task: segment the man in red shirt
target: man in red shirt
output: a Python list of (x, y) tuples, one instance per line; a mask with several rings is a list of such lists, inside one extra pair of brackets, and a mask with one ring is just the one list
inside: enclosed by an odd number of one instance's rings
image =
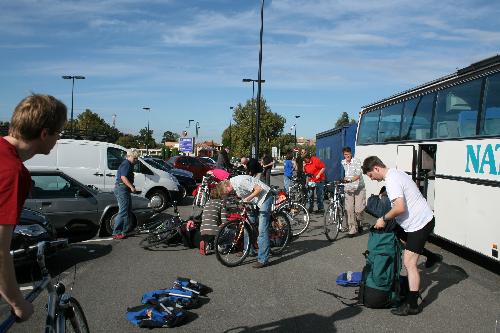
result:
[(309, 212), (313, 212), (314, 202), (314, 188), (316, 189), (317, 203), (317, 209), (316, 213), (320, 214), (324, 214), (324, 181), (326, 177), (324, 173), (325, 171), (325, 164), (318, 157), (307, 154), (304, 156), (303, 165), (304, 173), (307, 175), (312, 175), (307, 177), (308, 186), (313, 188), (308, 191), (308, 208)]
[(61, 134), (67, 119), (67, 108), (63, 103), (51, 96), (34, 94), (23, 99), (16, 107), (11, 120), (8, 136), (0, 138), (0, 156), (2, 156), (2, 163), (0, 163), (0, 296), (5, 299), (20, 320), (27, 320), (33, 312), (33, 305), (24, 299), (16, 280), (14, 266), (10, 250), (13, 229), (19, 220), (22, 208), (31, 186), (31, 177), (23, 162), (38, 154), (48, 154), (54, 146)]

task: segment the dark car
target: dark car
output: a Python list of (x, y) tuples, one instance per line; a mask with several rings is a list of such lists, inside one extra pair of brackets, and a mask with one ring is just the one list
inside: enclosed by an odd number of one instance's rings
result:
[(156, 167), (168, 172), (174, 176), (182, 187), (180, 190), (180, 198), (182, 199), (191, 194), (197, 185), (192, 172), (186, 170), (174, 168), (163, 160), (159, 158), (153, 157), (144, 157), (144, 160), (149, 163)]
[[(10, 250), (15, 250), (25, 248), (29, 246), (34, 245), (42, 241), (50, 241), (56, 239), (56, 232), (49, 220), (45, 215), (29, 209), (23, 208), (19, 222), (16, 226), (13, 233)], [(30, 254), (14, 255), (14, 263), (16, 266), (20, 266), (33, 263), (34, 257)]]
[[(25, 207), (42, 213), (48, 217), (59, 235), (69, 237), (71, 241), (92, 238), (99, 229), (101, 236), (109, 235), (112, 231), (114, 221), (113, 217), (118, 211), (118, 206), (115, 195), (111, 192), (103, 192), (93, 187), (86, 186), (57, 169), (51, 168), (30, 170), (33, 183), (30, 193), (25, 203)], [(145, 222), (155, 213), (148, 199), (132, 194), (132, 225), (141, 224)]]
[(194, 177), (197, 182), (200, 182), (207, 171), (214, 169), (214, 166), (209, 165), (205, 163), (197, 157), (189, 156), (174, 156), (167, 160), (167, 164), (168, 164), (175, 168), (186, 170), (192, 172)]

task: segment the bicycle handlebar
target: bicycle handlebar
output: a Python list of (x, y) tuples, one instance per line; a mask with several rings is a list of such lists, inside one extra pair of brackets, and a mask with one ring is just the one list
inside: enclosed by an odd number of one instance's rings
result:
[(50, 248), (58, 247), (60, 246), (64, 247), (68, 246), (68, 239), (57, 239), (59, 240), (49, 241), (43, 241), (25, 248), (10, 251), (10, 255), (14, 256), (30, 252), (32, 252), (36, 249), (37, 249), (41, 248), (43, 252), (41, 253), (43, 254), (45, 250), (45, 249)]

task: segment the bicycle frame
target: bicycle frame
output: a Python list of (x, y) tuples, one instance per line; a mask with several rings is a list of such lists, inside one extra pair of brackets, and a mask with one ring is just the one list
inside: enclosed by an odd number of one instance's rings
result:
[[(45, 252), (48, 242), (43, 241), (26, 249), (11, 251), (12, 255), (26, 252), (29, 250), (37, 249), (36, 259), (42, 275), (42, 280), (35, 284), (34, 289), (24, 298), (31, 303), (46, 289), (48, 293), (47, 310), (45, 329), (45, 333), (65, 332), (66, 310), (69, 306), (70, 295), (65, 293), (65, 286), (61, 282), (54, 284), (45, 263)], [(16, 319), (12, 313), (0, 326), (0, 333), (6, 332), (13, 325)], [(66, 239), (49, 242), (51, 246), (67, 246), (69, 240)]]

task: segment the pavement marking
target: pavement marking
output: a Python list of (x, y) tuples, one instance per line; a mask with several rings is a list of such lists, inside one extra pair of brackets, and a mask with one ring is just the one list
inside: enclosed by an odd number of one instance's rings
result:
[(80, 242), (82, 243), (97, 242), (106, 241), (113, 240), (113, 238), (111, 237), (107, 238), (102, 238), (87, 240)]
[(25, 287), (20, 287), (21, 292), (22, 291), (29, 290), (33, 290), (34, 287), (32, 286), (23, 286)]

